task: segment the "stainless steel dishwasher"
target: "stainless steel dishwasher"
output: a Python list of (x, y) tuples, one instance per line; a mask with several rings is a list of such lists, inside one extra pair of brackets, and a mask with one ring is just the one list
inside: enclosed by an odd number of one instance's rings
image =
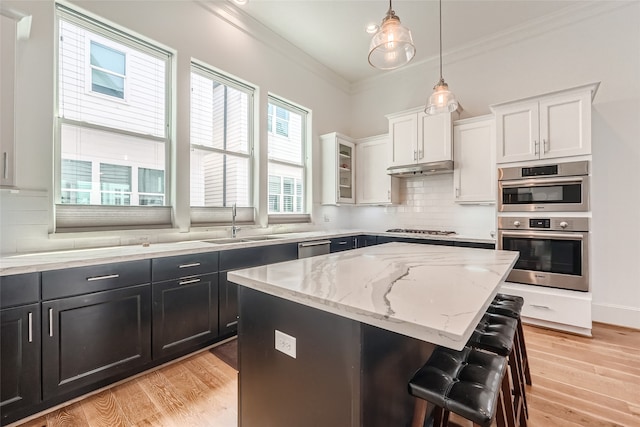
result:
[(330, 240), (322, 240), (320, 241), (314, 241), (304, 242), (298, 243), (298, 259), (303, 258), (326, 254), (330, 253)]

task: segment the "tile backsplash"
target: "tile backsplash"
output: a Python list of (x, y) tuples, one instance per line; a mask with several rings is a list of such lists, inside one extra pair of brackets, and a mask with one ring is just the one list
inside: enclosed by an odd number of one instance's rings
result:
[[(406, 228), (444, 230), (456, 231), (460, 235), (482, 238), (491, 238), (496, 226), (496, 205), (462, 205), (454, 202), (453, 185), (453, 174), (441, 174), (414, 178), (402, 178), (400, 185), (400, 204), (392, 206), (360, 206), (348, 207), (342, 206), (338, 208), (341, 212), (340, 216), (340, 226), (345, 227), (376, 231), (383, 231), (390, 228)], [(325, 228), (331, 228), (332, 224), (325, 223)]]

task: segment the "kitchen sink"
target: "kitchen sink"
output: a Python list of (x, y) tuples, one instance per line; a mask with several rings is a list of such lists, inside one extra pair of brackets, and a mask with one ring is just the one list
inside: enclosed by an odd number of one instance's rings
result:
[(242, 240), (249, 241), (259, 241), (270, 240), (286, 238), (283, 236), (264, 235), (262, 236), (255, 236), (243, 237)]
[(216, 244), (230, 244), (246, 242), (249, 240), (246, 240), (238, 238), (222, 238), (218, 239), (202, 240), (201, 242), (205, 243)]
[(201, 242), (212, 244), (230, 244), (248, 242), (252, 242), (270, 240), (279, 239), (285, 237), (266, 235), (261, 236), (251, 236), (240, 238), (222, 238), (218, 239), (202, 240)]

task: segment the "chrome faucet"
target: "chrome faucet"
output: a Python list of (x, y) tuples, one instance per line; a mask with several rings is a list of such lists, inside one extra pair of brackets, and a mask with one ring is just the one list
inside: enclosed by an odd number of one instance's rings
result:
[(237, 210), (236, 204), (235, 202), (232, 206), (232, 220), (231, 235), (232, 239), (237, 237), (237, 232), (241, 229), (235, 225)]

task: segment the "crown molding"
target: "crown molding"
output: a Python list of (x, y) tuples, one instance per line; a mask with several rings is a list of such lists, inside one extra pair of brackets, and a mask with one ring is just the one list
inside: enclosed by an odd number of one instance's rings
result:
[[(544, 35), (561, 28), (568, 27), (618, 9), (632, 5), (637, 4), (637, 0), (627, 0), (625, 1), (609, 1), (587, 2), (561, 9), (555, 13), (526, 23), (475, 41), (443, 54), (443, 64), (452, 64), (458, 62), (534, 38)], [(434, 55), (418, 62), (412, 63), (404, 67), (351, 84), (349, 93), (353, 95), (376, 88), (388, 81), (398, 79), (406, 72), (415, 68), (423, 68), (433, 62), (437, 65), (439, 60), (439, 55)], [(434, 84), (437, 79), (434, 75)]]
[(350, 82), (305, 52), (295, 45), (237, 7), (231, 4), (229, 0), (223, 1), (192, 0), (203, 8), (254, 39), (306, 69), (349, 95), (351, 88)]

